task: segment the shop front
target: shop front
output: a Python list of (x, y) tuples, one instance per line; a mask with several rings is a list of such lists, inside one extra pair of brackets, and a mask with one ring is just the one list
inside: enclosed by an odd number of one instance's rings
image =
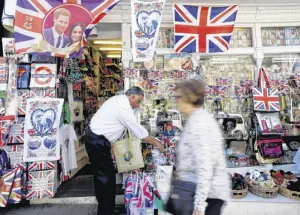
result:
[[(164, 162), (160, 163), (156, 160), (151, 146), (142, 143), (142, 151), (145, 167), (140, 172), (117, 174), (118, 193), (115, 204), (124, 205), (132, 211), (144, 211), (150, 214), (157, 213), (158, 203), (167, 198), (169, 191), (170, 170), (175, 163), (175, 149), (180, 137), (180, 133), (186, 119), (178, 110), (174, 99), (176, 82), (191, 79), (205, 80), (206, 84), (205, 108), (214, 115), (223, 131), (227, 168), (234, 184), (242, 177), (247, 179), (247, 183), (239, 182), (238, 188), (233, 186), (232, 198), (225, 209), (224, 214), (300, 214), (300, 191), (298, 186), (282, 187), (278, 180), (292, 180), (291, 177), (300, 178), (299, 162), (296, 165), (295, 157), (300, 145), (300, 102), (299, 98), (300, 74), (300, 4), (296, 1), (265, 1), (261, 3), (254, 1), (202, 1), (201, 4), (212, 7), (238, 4), (239, 8), (228, 51), (216, 53), (173, 53), (176, 43), (173, 16), (173, 3), (186, 3), (181, 0), (166, 1), (164, 5), (158, 38), (152, 59), (137, 62), (134, 51), (137, 46), (137, 39), (132, 22), (131, 4), (130, 0), (124, 0), (115, 5), (93, 29), (86, 41), (83, 54), (76, 56), (70, 52), (59, 53), (61, 44), (51, 49), (55, 56), (37, 54), (40, 47), (49, 47), (41, 42), (38, 46), (28, 47), (34, 54), (21, 56), (9, 51), (11, 39), (3, 39), (5, 59), (1, 62), (6, 69), (8, 76), (0, 85), (4, 97), (6, 113), (1, 122), (3, 127), (11, 129), (6, 130), (7, 138), (0, 145), (10, 155), (11, 162), (10, 171), (14, 171), (15, 178), (22, 178), (24, 184), (15, 193), (22, 196), (15, 201), (28, 200), (33, 204), (49, 203), (62, 204), (74, 204), (78, 203), (97, 204), (92, 187), (93, 180), (84, 142), (84, 132), (92, 116), (107, 99), (128, 89), (132, 86), (139, 86), (145, 91), (145, 98), (138, 116), (139, 122), (153, 135), (165, 144)], [(263, 74), (269, 89), (275, 90), (278, 101), (271, 111), (256, 104), (254, 89), (258, 87), (258, 80)], [(144, 186), (147, 182), (151, 194), (152, 202), (144, 197), (142, 207), (138, 207), (126, 196), (129, 178), (136, 182), (142, 179)], [(280, 141), (280, 149), (283, 153), (272, 161), (260, 158), (257, 154), (262, 153), (257, 143), (268, 136)], [(73, 24), (80, 22), (89, 23), (96, 14), (96, 9), (91, 12), (83, 11), (91, 16), (77, 17)], [(50, 26), (50, 21), (54, 16), (54, 10), (49, 10), (42, 25)], [(72, 5), (64, 8), (76, 12), (79, 6)], [(26, 43), (19, 43), (18, 47), (26, 47)], [(268, 180), (279, 182), (272, 186)], [(188, 3), (199, 5), (198, 1), (192, 1)], [(267, 174), (265, 180), (258, 178)], [(65, 159), (73, 161), (66, 164)], [(21, 26), (16, 21), (17, 29)]]

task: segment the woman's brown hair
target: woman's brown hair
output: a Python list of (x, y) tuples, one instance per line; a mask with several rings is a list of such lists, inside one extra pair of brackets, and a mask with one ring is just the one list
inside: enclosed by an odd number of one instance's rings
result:
[(195, 106), (201, 106), (204, 104), (205, 88), (205, 83), (197, 80), (187, 80), (189, 81), (184, 81), (177, 84), (175, 90), (180, 92), (181, 93), (180, 97), (185, 101), (194, 105)]

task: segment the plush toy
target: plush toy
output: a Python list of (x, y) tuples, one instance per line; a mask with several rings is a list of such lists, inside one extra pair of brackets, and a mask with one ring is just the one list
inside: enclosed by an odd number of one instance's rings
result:
[(246, 188), (245, 178), (241, 175), (237, 173), (233, 173), (235, 174), (232, 177), (232, 189), (235, 190), (242, 190)]

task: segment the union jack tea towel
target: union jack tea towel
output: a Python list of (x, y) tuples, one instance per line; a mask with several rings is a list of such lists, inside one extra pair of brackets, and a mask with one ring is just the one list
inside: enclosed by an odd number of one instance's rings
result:
[(8, 135), (15, 119), (15, 116), (0, 116), (0, 148), (5, 146), (7, 141)]
[(49, 89), (31, 89), (30, 92), (30, 98), (34, 98), (39, 97), (46, 98), (44, 97), (54, 98), (56, 97), (56, 93), (55, 89), (47, 88)]
[(30, 72), (31, 70), (30, 65), (18, 65), (17, 78), (17, 87), (18, 89), (22, 89), (26, 88), (25, 89), (29, 87), (29, 82)]
[(236, 5), (220, 7), (209, 7), (193, 5), (179, 4), (174, 4), (173, 6), (174, 14), (174, 25), (175, 47), (175, 52), (198, 53), (207, 53), (224, 52), (229, 49), (229, 44), (233, 30), (238, 10), (238, 6)]
[(24, 161), (28, 162), (45, 161), (45, 160), (49, 161), (60, 160), (59, 130), (59, 125), (62, 111), (63, 103), (63, 99), (51, 98), (30, 98), (27, 102), (25, 122), (24, 131)]
[(56, 80), (56, 74), (57, 68), (56, 64), (32, 64), (31, 67), (31, 73), (30, 88), (55, 88)]
[(83, 52), (83, 47), (87, 44), (87, 39), (95, 25), (121, 0), (67, 0), (63, 1), (59, 0), (47, 0), (39, 1), (17, 0), (17, 6), (15, 14), (15, 21), (14, 26), (16, 45), (16, 50), (17, 54), (39, 52), (48, 55), (63, 57), (79, 57)]
[(26, 111), (27, 99), (30, 98), (30, 90), (28, 89), (21, 89), (23, 90), (18, 90), (17, 93), (18, 97), (17, 98), (17, 111), (18, 115), (25, 115), (26, 113)]
[(1, 184), (0, 189), (0, 207), (6, 207), (8, 202), (9, 197), (11, 192), (14, 180), (16, 175), (16, 170), (18, 169), (8, 169), (10, 170), (5, 170), (4, 169), (3, 174), (0, 180)]
[(132, 17), (132, 36), (133, 58), (134, 62), (149, 61), (153, 60), (154, 50), (155, 50), (158, 37), (163, 9), (165, 4), (165, 0), (158, 0), (150, 2), (144, 2), (133, 0), (131, 5)]
[(53, 170), (49, 170), (45, 171), (39, 171), (29, 172), (28, 175), (28, 179), (27, 192), (26, 199), (29, 200), (46, 198), (50, 198), (54, 197), (55, 176), (55, 171)]
[(22, 187), (23, 187), (22, 174), (22, 170), (20, 168), (16, 168), (16, 174), (15, 178), (13, 182), (12, 189), (9, 196), (8, 203), (9, 204), (17, 204), (21, 202), (23, 194)]
[(6, 62), (6, 58), (4, 57), (0, 57), (0, 83), (7, 83), (8, 79), (8, 67)]
[(17, 121), (11, 126), (11, 131), (10, 129), (9, 136), (7, 142), (7, 144), (17, 143), (18, 144), (23, 144), (24, 142), (24, 127), (25, 117), (18, 117)]
[(55, 169), (56, 167), (56, 165), (54, 161), (40, 161), (38, 162), (29, 162), (28, 165), (28, 170), (29, 172), (33, 171), (48, 170)]
[(5, 146), (4, 149), (7, 153), (10, 158), (11, 162), (11, 168), (17, 168), (26, 169), (26, 164), (27, 163), (23, 162), (23, 156), (24, 146), (22, 145), (7, 145), (9, 146)]

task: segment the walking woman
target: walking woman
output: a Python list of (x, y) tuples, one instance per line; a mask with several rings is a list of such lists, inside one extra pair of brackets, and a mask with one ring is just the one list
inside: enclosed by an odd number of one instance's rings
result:
[(216, 122), (212, 115), (203, 108), (205, 92), (205, 84), (196, 80), (189, 80), (178, 84), (176, 88), (176, 100), (180, 111), (188, 116), (188, 118), (181, 135), (181, 138), (176, 150), (176, 170), (175, 177), (172, 183), (173, 187), (169, 200), (166, 206), (166, 210), (175, 215), (220, 215), (222, 207), (229, 198), (230, 189), (230, 183), (228, 174), (225, 168), (226, 163), (225, 159), (224, 146), (220, 125)]

